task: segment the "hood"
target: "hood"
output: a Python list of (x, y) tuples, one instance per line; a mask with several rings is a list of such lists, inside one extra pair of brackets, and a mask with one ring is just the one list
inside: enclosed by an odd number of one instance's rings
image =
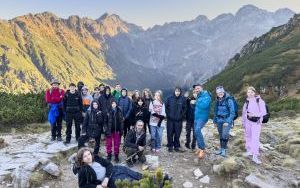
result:
[(123, 97), (122, 92), (122, 91), (126, 91), (126, 96), (124, 97), (128, 96), (128, 90), (126, 88), (122, 88), (121, 93), (121, 97)]

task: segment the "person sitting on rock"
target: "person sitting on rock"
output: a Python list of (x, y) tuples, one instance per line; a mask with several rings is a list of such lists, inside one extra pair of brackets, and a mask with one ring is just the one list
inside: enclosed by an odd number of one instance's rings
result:
[(138, 156), (138, 160), (142, 163), (144, 163), (146, 160), (144, 153), (146, 144), (146, 135), (144, 127), (144, 122), (140, 120), (139, 119), (136, 123), (135, 128), (130, 130), (126, 136), (125, 142), (124, 145), (124, 150), (127, 156), (127, 165), (130, 167), (132, 167), (134, 162), (136, 161), (134, 157)]
[(100, 111), (98, 102), (97, 101), (93, 101), (91, 105), (91, 109), (87, 111), (86, 115), (84, 119), (82, 130), (82, 136), (79, 138), (78, 143), (78, 147), (79, 149), (84, 146), (85, 142), (86, 142), (91, 138), (95, 139), (95, 143), (94, 154), (98, 154), (100, 146), (101, 133), (103, 129), (104, 120), (104, 116), (102, 112)]
[(78, 150), (77, 154), (73, 168), (73, 173), (78, 176), (78, 184), (79, 188), (116, 188), (115, 181), (120, 179), (121, 180), (138, 181), (142, 178), (142, 174), (134, 171), (127, 167), (123, 166), (113, 166), (111, 162), (103, 158), (98, 155), (93, 155), (91, 149), (85, 147)]

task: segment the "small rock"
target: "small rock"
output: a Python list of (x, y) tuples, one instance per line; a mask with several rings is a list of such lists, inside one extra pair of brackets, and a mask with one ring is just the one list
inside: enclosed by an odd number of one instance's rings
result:
[(272, 185), (267, 183), (268, 182), (263, 181), (262, 179), (257, 177), (257, 176), (252, 173), (245, 178), (245, 182), (252, 186), (262, 188), (274, 188), (276, 187)]
[(193, 173), (194, 173), (194, 175), (197, 179), (201, 177), (202, 175), (203, 177), (203, 175), (202, 171), (198, 168), (196, 169), (195, 169)]
[(193, 184), (191, 182), (187, 181), (183, 184), (183, 187), (186, 188), (193, 188)]
[(13, 187), (13, 184), (8, 184), (5, 186), (9, 187)]
[(199, 180), (201, 183), (208, 184), (210, 183), (210, 179), (208, 175), (205, 176)]
[(2, 182), (2, 185), (4, 180), (5, 180), (5, 176), (0, 176), (0, 182)]
[(31, 172), (35, 170), (39, 164), (39, 161), (33, 161), (29, 163), (23, 168), (26, 170), (30, 171)]
[(142, 168), (143, 171), (148, 169), (150, 167), (147, 165), (143, 165)]
[(150, 167), (148, 168), (155, 169), (159, 167), (159, 158), (158, 156), (146, 155), (146, 164)]
[(231, 137), (235, 137), (236, 135), (236, 133), (232, 131), (230, 131), (229, 134)]
[(60, 174), (60, 170), (58, 166), (52, 162), (48, 163), (43, 169), (43, 170), (52, 175), (58, 177)]
[(213, 172), (220, 175), (222, 170), (222, 166), (220, 165), (213, 165)]
[(38, 161), (43, 165), (45, 165), (49, 163), (50, 161), (50, 160), (46, 158), (42, 158)]

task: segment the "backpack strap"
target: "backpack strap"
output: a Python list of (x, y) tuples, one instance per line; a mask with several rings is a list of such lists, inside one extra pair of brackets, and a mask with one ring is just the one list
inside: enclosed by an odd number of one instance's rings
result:
[(249, 101), (250, 100), (246, 100), (246, 109), (248, 112)]

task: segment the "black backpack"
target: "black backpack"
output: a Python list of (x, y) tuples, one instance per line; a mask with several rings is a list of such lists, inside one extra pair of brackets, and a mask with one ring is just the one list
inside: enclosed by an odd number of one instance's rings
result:
[[(267, 114), (263, 116), (263, 120), (262, 123), (267, 123), (269, 121), (270, 115), (269, 108), (267, 104), (265, 102), (266, 113)], [(246, 99), (246, 103), (247, 107), (246, 105), (246, 110), (248, 110), (249, 101), (247, 100)], [(259, 107), (259, 98), (256, 98), (256, 101)]]

